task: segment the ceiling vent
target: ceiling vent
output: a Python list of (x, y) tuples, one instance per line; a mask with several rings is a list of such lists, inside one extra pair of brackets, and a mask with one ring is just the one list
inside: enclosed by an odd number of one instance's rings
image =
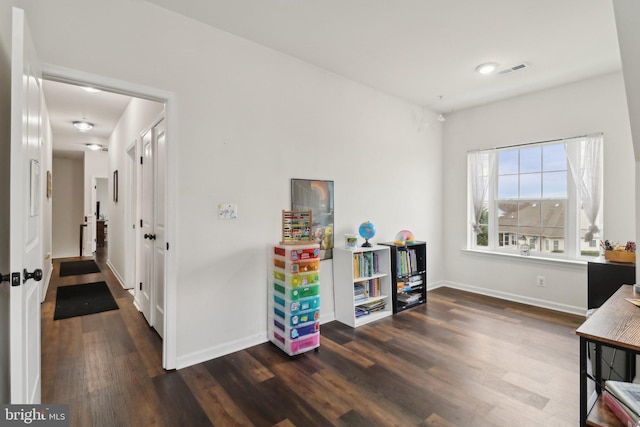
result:
[(505, 69), (498, 72), (498, 74), (506, 74), (514, 72), (523, 70), (529, 67), (529, 65), (525, 63), (523, 63)]

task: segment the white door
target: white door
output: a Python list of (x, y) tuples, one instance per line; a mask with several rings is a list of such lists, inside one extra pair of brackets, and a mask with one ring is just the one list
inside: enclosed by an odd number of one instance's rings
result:
[(23, 10), (13, 8), (11, 101), (10, 232), (10, 267), (12, 274), (10, 296), (10, 382), (11, 404), (30, 404), (39, 403), (41, 398), (40, 353), (40, 306), (37, 280), (41, 279), (43, 263), (41, 247), (42, 243), (41, 212), (43, 174), (40, 169), (41, 155), (41, 137), (42, 97), (40, 69)]
[(165, 125), (163, 120), (154, 127), (152, 132), (153, 138), (154, 157), (153, 161), (154, 169), (154, 213), (153, 266), (152, 295), (153, 325), (161, 337), (164, 337), (164, 312), (165, 260), (166, 250), (165, 231), (166, 227), (165, 220), (165, 202), (166, 135)]
[[(142, 249), (141, 288), (143, 293), (148, 290), (150, 316), (145, 315), (150, 325), (155, 328), (160, 336), (164, 337), (164, 279), (166, 246), (165, 237), (165, 193), (166, 135), (164, 121), (160, 121), (143, 135), (142, 142), (143, 159), (142, 164), (142, 192), (141, 196), (142, 226)], [(143, 305), (147, 304), (147, 295), (143, 294)]]
[(142, 136), (141, 185), (141, 236), (142, 236), (140, 260), (139, 285), (136, 289), (138, 305), (150, 325), (153, 326), (153, 322), (151, 310), (151, 288), (153, 253), (153, 169), (152, 165), (153, 155), (152, 131), (150, 130)]

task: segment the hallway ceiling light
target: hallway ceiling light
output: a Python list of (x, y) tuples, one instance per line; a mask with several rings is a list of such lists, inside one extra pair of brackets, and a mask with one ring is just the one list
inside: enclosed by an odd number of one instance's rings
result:
[(94, 127), (93, 123), (88, 122), (84, 119), (80, 121), (74, 121), (73, 124), (78, 130), (82, 132), (86, 132), (90, 130)]
[(476, 71), (480, 73), (481, 74), (485, 75), (493, 73), (497, 68), (499, 64), (495, 63), (491, 62), (492, 63), (485, 63), (481, 64), (476, 67)]
[(86, 147), (91, 150), (96, 151), (102, 150), (102, 146), (98, 144), (86, 144)]
[(82, 89), (90, 93), (92, 93), (103, 92), (101, 91), (103, 90), (92, 87), (86, 86), (87, 87), (82, 87)]

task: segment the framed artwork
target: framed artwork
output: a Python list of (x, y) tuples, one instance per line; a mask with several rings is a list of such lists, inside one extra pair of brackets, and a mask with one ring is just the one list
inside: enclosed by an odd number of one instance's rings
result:
[(47, 198), (51, 198), (52, 196), (52, 173), (49, 169), (47, 172), (46, 179), (46, 196)]
[(325, 180), (295, 179), (291, 179), (291, 207), (292, 211), (312, 211), (312, 220), (311, 241), (320, 245), (320, 259), (331, 259), (334, 245), (334, 182)]
[(116, 169), (113, 173), (113, 200), (114, 202), (118, 202), (118, 172)]

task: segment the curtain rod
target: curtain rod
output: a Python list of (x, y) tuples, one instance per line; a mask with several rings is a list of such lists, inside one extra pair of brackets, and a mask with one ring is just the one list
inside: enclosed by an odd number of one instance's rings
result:
[(599, 132), (597, 133), (587, 134), (564, 138), (559, 138), (548, 140), (534, 142), (530, 142), (496, 147), (484, 149), (480, 149), (468, 150), (467, 153), (474, 152), (486, 151), (495, 150), (501, 150), (503, 149), (519, 147), (531, 145), (535, 145), (567, 140), (586, 137), (599, 135), (603, 135), (603, 132)]

